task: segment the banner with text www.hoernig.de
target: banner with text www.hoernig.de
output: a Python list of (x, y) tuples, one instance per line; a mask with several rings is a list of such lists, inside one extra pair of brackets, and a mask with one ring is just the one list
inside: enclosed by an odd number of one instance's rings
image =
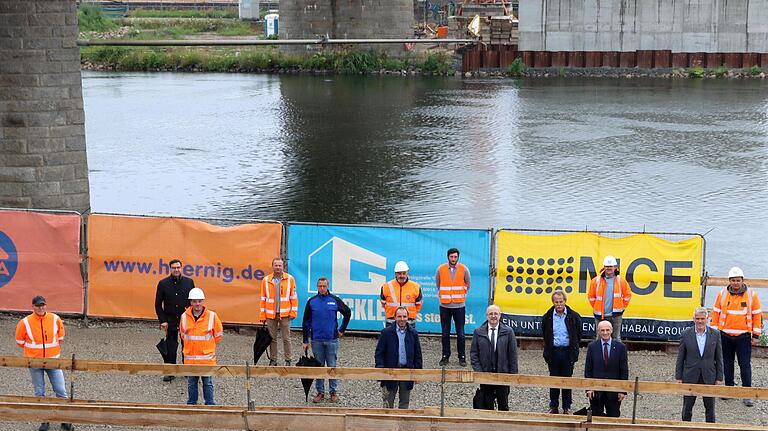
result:
[(684, 329), (692, 324), (692, 312), (700, 305), (703, 239), (698, 236), (676, 241), (670, 241), (648, 234), (639, 234), (618, 238), (609, 237), (587, 232), (557, 235), (531, 235), (499, 230), (497, 238), (497, 274), (494, 301), (502, 310), (503, 318), (518, 334), (541, 336), (541, 316), (552, 306), (551, 295), (555, 289), (561, 289), (567, 294), (567, 304), (581, 314), (584, 336), (594, 335), (594, 315), (587, 296), (590, 281), (601, 270), (604, 257), (609, 254), (617, 258), (620, 275), (628, 282), (633, 295), (623, 317), (622, 338), (641, 340), (677, 340)]
[(193, 279), (196, 286), (203, 289), (206, 297), (205, 305), (216, 312), (225, 323), (256, 323), (258, 317), (259, 301), (263, 277), (271, 272), (271, 260), (280, 255), (282, 228), (280, 223), (255, 223), (226, 227), (216, 226), (199, 220), (159, 217), (118, 216), (93, 214), (88, 217), (89, 274), (88, 313), (95, 316), (144, 318), (155, 319), (155, 294), (158, 281), (170, 275), (170, 261), (176, 257), (182, 261), (182, 274)]
[(351, 308), (352, 318), (348, 328), (356, 330), (382, 330), (386, 315), (379, 299), (382, 284), (394, 278), (394, 264), (401, 260), (408, 264), (410, 278), (421, 285), (424, 304), (417, 318), (416, 326), (419, 332), (440, 333), (440, 316), (435, 274), (438, 266), (447, 261), (447, 249), (454, 247), (460, 250), (460, 262), (467, 266), (471, 274), (471, 283), (466, 302), (466, 331), (471, 332), (478, 324), (483, 322), (489, 294), (490, 232), (486, 230), (461, 230), (415, 229), (388, 227), (288, 224), (288, 272), (295, 277), (299, 299), (299, 316), (293, 323), (294, 328), (301, 326), (306, 300), (317, 293), (316, 282), (319, 277), (329, 278), (332, 293), (336, 294)]

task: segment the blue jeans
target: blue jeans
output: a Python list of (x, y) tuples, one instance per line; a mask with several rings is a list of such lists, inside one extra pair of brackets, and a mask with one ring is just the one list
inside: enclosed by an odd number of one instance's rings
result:
[(211, 376), (188, 376), (188, 398), (187, 405), (193, 405), (197, 404), (199, 395), (198, 388), (198, 379), (202, 379), (203, 390), (203, 394), (205, 405), (215, 405), (214, 398), (214, 390)]
[[(339, 346), (339, 339), (334, 340), (320, 341), (312, 341), (311, 345), (315, 358), (320, 362), (322, 366), (332, 367), (336, 367), (337, 361), (337, 353)], [(325, 393), (324, 383), (324, 379), (316, 379), (316, 389), (318, 393)], [(335, 393), (337, 389), (337, 379), (329, 379), (330, 392)]]
[(68, 398), (64, 376), (62, 369), (41, 369), (31, 368), (29, 369), (34, 389), (35, 396), (40, 397), (45, 397), (45, 374), (47, 374), (57, 398)]

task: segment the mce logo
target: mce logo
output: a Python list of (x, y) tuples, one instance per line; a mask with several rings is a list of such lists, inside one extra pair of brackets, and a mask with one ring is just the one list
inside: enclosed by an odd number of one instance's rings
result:
[[(599, 273), (600, 267), (596, 267), (593, 256), (518, 256), (508, 255), (506, 259), (505, 283), (504, 287), (507, 292), (521, 294), (551, 294), (553, 290), (563, 290), (569, 294), (577, 287), (579, 293), (586, 293), (590, 280)], [(664, 260), (658, 263), (648, 257), (638, 257), (631, 260), (625, 265), (618, 259), (621, 276), (625, 278), (634, 294), (643, 295), (652, 294), (661, 284), (664, 297), (673, 298), (692, 298), (692, 292), (688, 289), (676, 290), (675, 284), (690, 284), (692, 276), (680, 274), (683, 270), (693, 268), (693, 262), (686, 260)], [(637, 272), (644, 272), (644, 284), (637, 280)]]
[(0, 288), (1, 288), (8, 284), (13, 278), (16, 273), (18, 266), (18, 256), (16, 247), (10, 237), (0, 230)]

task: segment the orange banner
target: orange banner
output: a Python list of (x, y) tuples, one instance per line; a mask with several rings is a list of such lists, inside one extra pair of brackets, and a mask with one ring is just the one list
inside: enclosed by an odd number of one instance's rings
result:
[(0, 211), (0, 306), (1, 310), (26, 311), (32, 310), (31, 301), (35, 295), (45, 295), (49, 311), (67, 313), (83, 313), (83, 281), (80, 269), (79, 240), (80, 236), (80, 216), (76, 214), (58, 214), (21, 211)]
[(198, 220), (99, 215), (90, 215), (88, 222), (89, 273), (88, 314), (97, 316), (145, 318), (156, 319), (154, 300), (158, 281), (170, 275), (169, 262), (176, 257), (182, 261), (182, 274), (193, 279), (196, 287), (202, 288), (206, 296), (206, 306), (217, 312), (225, 323), (255, 323), (258, 316), (261, 281), (271, 270), (271, 260), (280, 254), (282, 225), (278, 223), (248, 224), (231, 227), (218, 227)]

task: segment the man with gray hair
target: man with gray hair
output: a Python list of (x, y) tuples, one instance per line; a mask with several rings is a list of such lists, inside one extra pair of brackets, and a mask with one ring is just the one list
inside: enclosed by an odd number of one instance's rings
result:
[[(513, 329), (500, 321), (501, 314), (500, 309), (497, 305), (489, 305), (486, 312), (487, 321), (474, 330), (470, 352), (471, 363), (473, 371), (512, 374), (518, 374), (517, 342)], [(476, 408), (492, 410), (497, 406), (499, 411), (509, 411), (508, 397), (510, 390), (509, 385), (491, 385), (481, 384), (478, 394), (481, 401)]]
[[(707, 326), (707, 308), (699, 307), (693, 313), (694, 326), (688, 328), (682, 332), (677, 358), (675, 376), (678, 383), (719, 385), (723, 383), (724, 373), (721, 337), (718, 330)], [(692, 409), (697, 396), (683, 396), (682, 421), (692, 421)], [(711, 397), (703, 397), (706, 422), (715, 423), (715, 399)]]

